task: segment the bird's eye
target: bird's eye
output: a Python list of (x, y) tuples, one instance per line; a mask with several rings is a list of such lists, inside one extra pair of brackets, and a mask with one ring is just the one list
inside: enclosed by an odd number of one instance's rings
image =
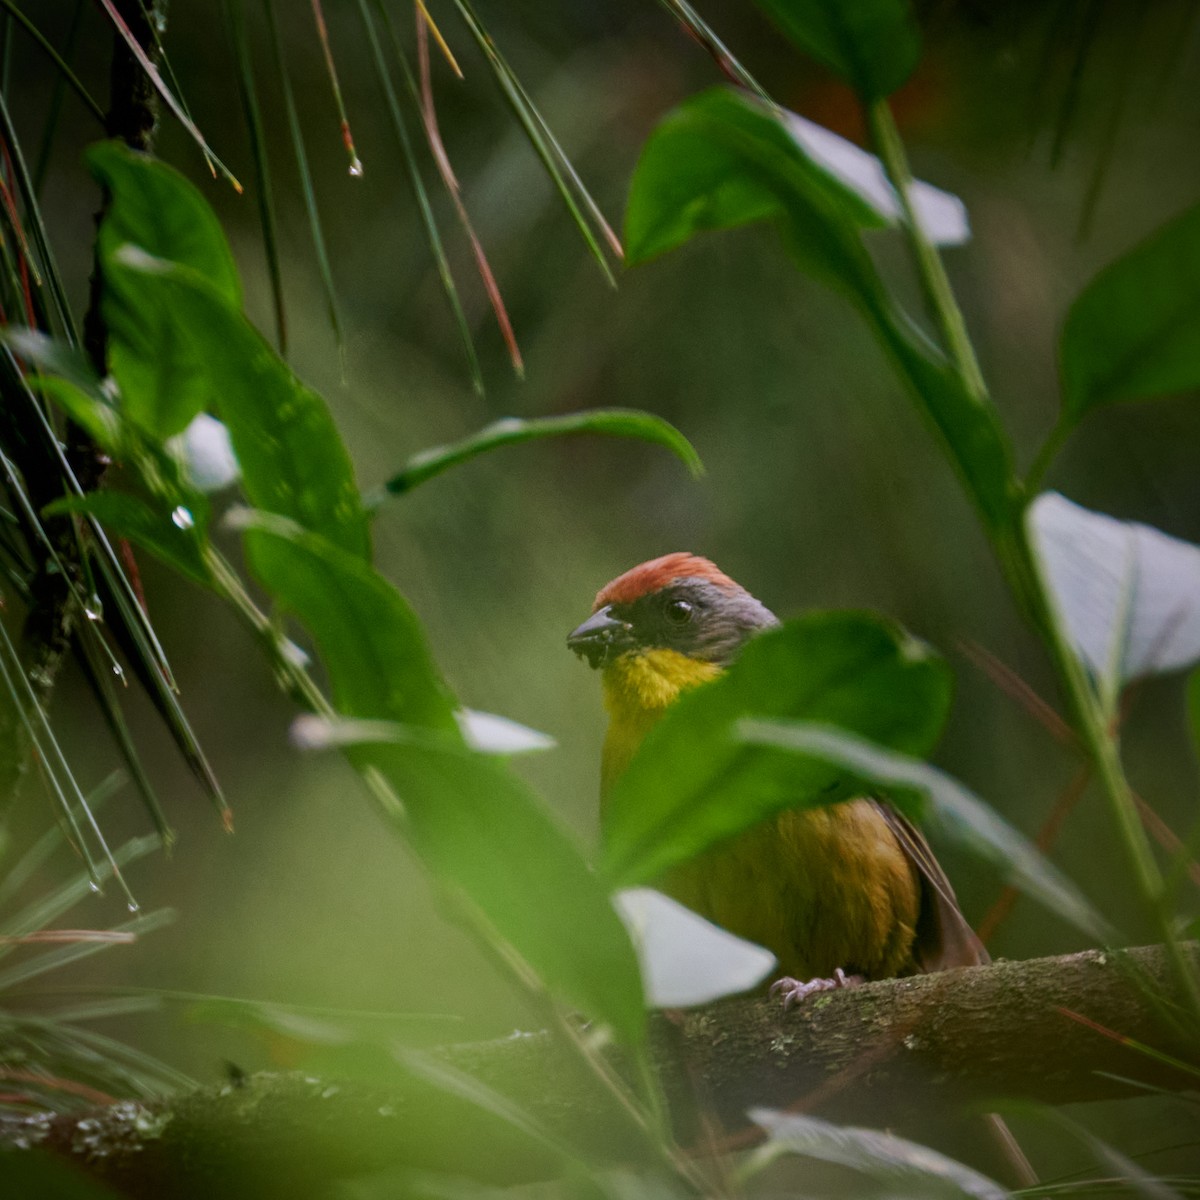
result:
[(693, 612), (693, 605), (685, 600), (677, 599), (668, 603), (665, 609), (666, 618), (671, 624), (682, 625), (691, 620)]

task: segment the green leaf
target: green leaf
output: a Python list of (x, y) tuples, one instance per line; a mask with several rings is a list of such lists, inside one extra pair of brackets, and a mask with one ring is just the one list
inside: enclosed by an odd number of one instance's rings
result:
[(851, 85), (865, 102), (878, 99), (896, 90), (908, 79), (919, 61), (921, 50), (920, 34), (908, 0), (756, 0), (757, 4), (796, 45)]
[(402, 494), (444, 471), (490, 450), (542, 438), (579, 434), (602, 434), (635, 438), (665, 446), (682, 460), (695, 478), (703, 473), (703, 466), (691, 443), (674, 427), (660, 418), (638, 410), (602, 409), (553, 417), (527, 420), (504, 418), (457, 442), (423, 451), (416, 455), (385, 484), (386, 491), (394, 495)]
[(368, 525), (347, 452), (322, 397), (302, 384), (247, 319), (193, 270), (150, 258), (126, 246), (109, 264), (109, 273), (121, 277), (126, 295), (135, 297), (139, 311), (159, 314), (137, 352), (146, 355), (166, 386), (173, 377), (181, 378), (191, 397), (186, 413), (169, 402), (182, 420), (175, 432), (180, 432), (203, 407), (216, 409), (228, 430), (247, 496), (257, 508), (286, 516), (364, 559), (370, 554)]
[(267, 590), (300, 618), (317, 642), (330, 677), (335, 708), (344, 717), (386, 721), (440, 731), (456, 745), (460, 740), (452, 698), (434, 666), (419, 620), (399, 592), (373, 568), (356, 555), (283, 517), (240, 509), (227, 518), (229, 524), (243, 531), (250, 566)]
[(754, 1175), (786, 1153), (847, 1167), (876, 1181), (891, 1194), (917, 1195), (936, 1200), (1008, 1200), (1009, 1190), (979, 1172), (924, 1145), (884, 1132), (861, 1127), (843, 1126), (805, 1115), (760, 1108), (750, 1110), (749, 1117), (768, 1134), (768, 1142), (754, 1153), (742, 1169), (744, 1175)]
[(626, 263), (634, 266), (685, 242), (700, 231), (731, 228), (767, 218), (784, 217), (799, 228), (814, 224), (819, 241), (831, 241), (826, 258), (866, 257), (853, 235), (857, 226), (878, 227), (886, 223), (885, 217), (856, 191), (813, 161), (782, 121), (780, 110), (745, 94), (719, 86), (691, 98), (667, 115), (647, 140), (632, 178), (625, 222)]
[(99, 398), (64, 377), (41, 375), (28, 379), (30, 388), (53, 402), (74, 422), (81, 427), (96, 444), (107, 453), (116, 457), (123, 456), (125, 441), (121, 412), (107, 401)]
[(17, 357), (41, 370), (64, 379), (89, 395), (100, 398), (100, 380), (85, 354), (70, 343), (56, 339), (38, 329), (10, 326), (0, 330), (0, 342), (8, 346)]
[(1141, 399), (1200, 389), (1200, 208), (1199, 204), (1183, 213), (1100, 273), (1076, 300), (1068, 315), (1060, 342), (1064, 423), (1072, 425), (1097, 406), (1117, 401)]
[(162, 440), (179, 433), (204, 405), (202, 367), (185, 353), (188, 343), (179, 337), (178, 323), (171, 312), (147, 304), (135, 278), (113, 266), (121, 247), (136, 246), (146, 255), (193, 270), (236, 310), (241, 305), (241, 289), (231, 252), (214, 213), (196, 188), (171, 167), (114, 141), (92, 146), (86, 158), (91, 171), (110, 193), (110, 204), (99, 229), (97, 249), (104, 276), (103, 313), (110, 332), (109, 365), (120, 384), (123, 408), (128, 418), (152, 436)]
[(944, 723), (950, 699), (950, 674), (937, 656), (891, 623), (868, 613), (813, 613), (754, 638), (722, 678), (682, 696), (647, 737), (606, 802), (603, 863), (606, 874), (618, 887), (653, 881), (668, 868), (786, 808), (820, 806), (849, 796), (841, 786), (843, 772), (821, 764), (799, 762), (793, 755), (743, 743), (734, 736), (737, 720), (749, 716), (814, 720), (839, 725), (897, 749), (922, 755), (932, 747)]
[[(704, 230), (729, 228), (764, 219), (773, 219), (801, 268), (841, 292), (857, 306), (918, 405), (943, 438), (962, 481), (989, 526), (999, 528), (1011, 522), (1017, 490), (1009, 446), (993, 408), (970, 395), (950, 363), (898, 309), (862, 242), (861, 230), (886, 224), (895, 216), (861, 180), (851, 187), (845, 162), (820, 164), (804, 149), (812, 137), (799, 137), (788, 127), (788, 116), (748, 96), (718, 87), (688, 101), (666, 117), (647, 142), (632, 181), (626, 220), (627, 261), (634, 265), (681, 244)], [(945, 218), (931, 209), (925, 224), (941, 223)]]
[(180, 505), (169, 517), (156, 512), (147, 504), (133, 495), (111, 491), (98, 491), (79, 496), (64, 497), (47, 505), (43, 512), (49, 516), (71, 513), (95, 517), (111, 533), (135, 543), (201, 586), (208, 586), (211, 577), (203, 554), (203, 538), (193, 511)]
[(632, 1042), (641, 1038), (644, 1021), (640, 983), (633, 950), (606, 893), (576, 847), (530, 790), (498, 761), (469, 751), (461, 740), (451, 699), (433, 669), (419, 624), (402, 597), (377, 573), (352, 555), (285, 520), (265, 514), (242, 513), (238, 518), (254, 573), (285, 606), (296, 613), (312, 635), (329, 675), (336, 707), (343, 716), (408, 725), (413, 736), (410, 745), (364, 744), (347, 751), (356, 766), (380, 771), (403, 802), (403, 815), (392, 813), (392, 819), (441, 884), (482, 913), (487, 924), (554, 990)]
[(1136, 678), (1185, 668), (1200, 659), (1200, 546), (1173, 538), (1152, 527), (1092, 512), (1051, 491), (1040, 495), (1030, 506), (1027, 518), (1032, 543), (1064, 631), (1097, 682), (1110, 709), (1123, 685)]
[(406, 835), (413, 847), (443, 886), (458, 892), (481, 910), (489, 926), (518, 953), (553, 993), (607, 1024), (625, 1042), (635, 1044), (643, 1038), (645, 1019), (641, 981), (633, 948), (601, 882), (587, 864), (577, 844), (558, 824), (533, 791), (497, 759), (458, 749), (415, 744), (409, 747), (370, 745), (351, 758), (380, 770), (404, 800), (407, 819)]
[(133, 150), (116, 140), (90, 146), (85, 159), (94, 177), (110, 192), (110, 202), (99, 232), (99, 251), (102, 258), (109, 258), (123, 244), (134, 244), (151, 256), (196, 270), (229, 303), (239, 308), (243, 298), (234, 259), (217, 217), (198, 189), (174, 168), (150, 156)]
[(1060, 872), (1028, 840), (961, 784), (932, 766), (840, 729), (817, 723), (752, 720), (740, 723), (737, 734), (748, 744), (773, 751), (786, 750), (798, 755), (801, 761), (838, 772), (854, 792), (884, 792), (902, 808), (919, 817), (920, 798), (927, 800), (931, 815), (943, 833), (995, 864), (1017, 887), (1102, 944), (1116, 944), (1117, 934), (1073, 883)]

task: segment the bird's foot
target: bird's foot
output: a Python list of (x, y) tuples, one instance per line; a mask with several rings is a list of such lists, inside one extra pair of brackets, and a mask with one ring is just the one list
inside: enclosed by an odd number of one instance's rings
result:
[(805, 981), (785, 976), (771, 985), (768, 993), (773, 997), (782, 997), (784, 1012), (809, 996), (821, 992), (844, 989), (865, 982), (865, 977), (861, 975), (848, 975), (841, 967), (835, 969), (832, 978), (817, 978)]

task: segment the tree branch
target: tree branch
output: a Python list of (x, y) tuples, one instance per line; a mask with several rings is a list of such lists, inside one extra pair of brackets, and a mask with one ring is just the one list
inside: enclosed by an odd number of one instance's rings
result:
[[(950, 1113), (965, 1105), (981, 1109), (1001, 1097), (1057, 1104), (1138, 1094), (1146, 1085), (1173, 1090), (1196, 1086), (1196, 1076), (1132, 1048), (1128, 1039), (1193, 1064), (1196, 1045), (1170, 1021), (1171, 976), (1162, 947), (1148, 947), (1117, 954), (1093, 952), (881, 982), (819, 997), (786, 1014), (775, 1001), (745, 997), (656, 1022), (657, 1057), (684, 1145), (698, 1141), (697, 1106), (727, 1131), (744, 1130), (746, 1109), (755, 1104), (797, 1108), (855, 1122), (902, 1125), (916, 1113)], [(306, 1195), (340, 1177), (395, 1166), (442, 1170), (508, 1183), (550, 1177), (561, 1169), (560, 1158), (490, 1112), (415, 1075), (399, 1074), (395, 1087), (368, 1087), (293, 1075), (260, 1075), (248, 1081), (143, 1105), (128, 1102), (79, 1114), (0, 1118), (0, 1145), (11, 1149), (40, 1145), (79, 1164), (130, 1196)], [(556, 1138), (594, 1162), (626, 1162), (637, 1142), (597, 1086), (543, 1034), (448, 1047), (436, 1052), (436, 1061), (471, 1075), (521, 1107)]]

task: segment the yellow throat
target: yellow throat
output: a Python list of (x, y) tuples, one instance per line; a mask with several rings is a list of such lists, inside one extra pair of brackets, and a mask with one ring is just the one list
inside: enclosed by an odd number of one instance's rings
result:
[(673, 650), (659, 648), (622, 655), (604, 668), (603, 676), (603, 695), (609, 721), (602, 757), (601, 788), (602, 805), (609, 794), (614, 782), (624, 771), (646, 734), (682, 692), (717, 677), (723, 670), (718, 665), (690, 657)]

